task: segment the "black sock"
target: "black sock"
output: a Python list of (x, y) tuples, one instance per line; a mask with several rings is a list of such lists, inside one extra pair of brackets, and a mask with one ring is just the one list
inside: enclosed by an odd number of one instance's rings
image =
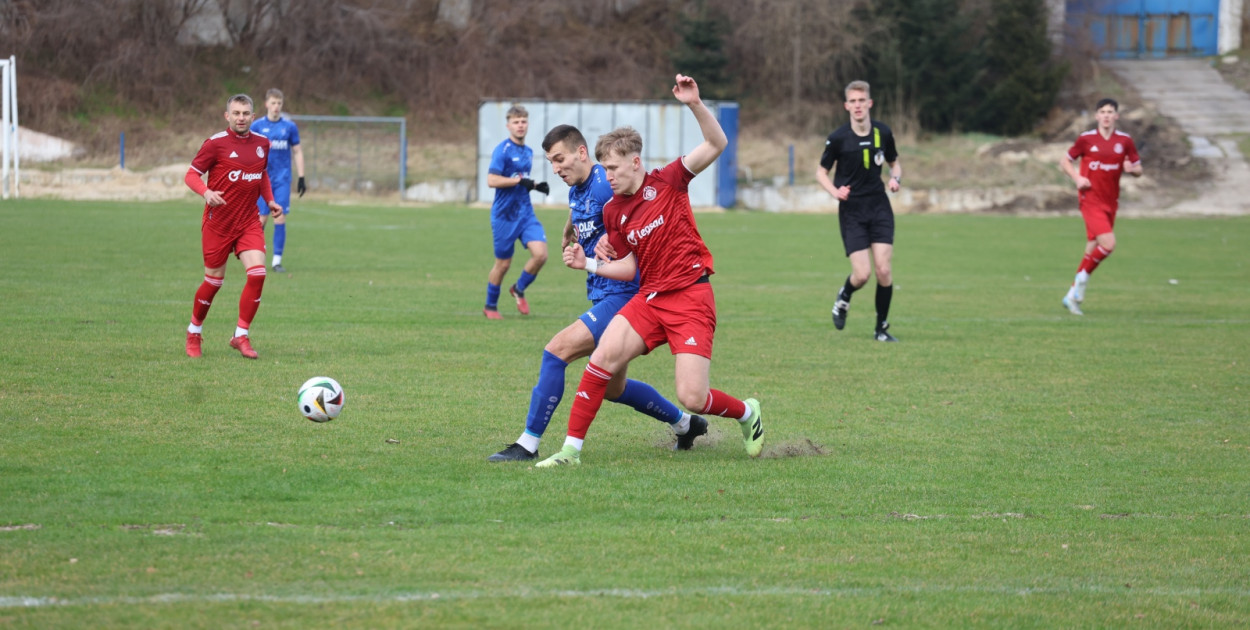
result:
[(879, 330), (887, 320), (891, 302), (893, 289), (892, 285), (888, 286), (883, 286), (878, 284), (875, 298), (877, 314), (877, 327)]
[(851, 282), (850, 276), (849, 275), (839, 294), (842, 300), (849, 302), (853, 293), (860, 287), (855, 287)]

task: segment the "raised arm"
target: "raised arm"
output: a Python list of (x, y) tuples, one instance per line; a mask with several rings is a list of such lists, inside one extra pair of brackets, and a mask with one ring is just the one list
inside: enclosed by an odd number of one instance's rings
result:
[(679, 74), (676, 77), (676, 84), (673, 88), (673, 93), (677, 100), (688, 106), (694, 115), (700, 127), (704, 141), (688, 153), (684, 159), (685, 166), (693, 173), (698, 174), (714, 163), (728, 145), (727, 136), (710, 110), (701, 100), (698, 87), (693, 78)]

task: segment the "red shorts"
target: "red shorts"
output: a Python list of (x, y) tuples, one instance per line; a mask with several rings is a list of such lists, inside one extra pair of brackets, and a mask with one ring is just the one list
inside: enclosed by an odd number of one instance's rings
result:
[(635, 295), (617, 314), (626, 319), (643, 340), (648, 352), (668, 342), (672, 354), (690, 353), (711, 359), (716, 319), (715, 299), (710, 282), (701, 282), (682, 289), (660, 293)]
[(254, 225), (245, 229), (240, 233), (224, 236), (210, 230), (202, 228), (202, 247), (204, 264), (206, 268), (215, 269), (225, 265), (230, 254), (234, 253), (237, 257), (240, 252), (251, 250), (258, 250), (265, 253), (265, 235), (258, 219)]
[(1080, 209), (1085, 223), (1087, 234), (1087, 240), (1092, 241), (1099, 235), (1109, 233), (1113, 231), (1116, 214), (1116, 209), (1094, 204), (1082, 204)]

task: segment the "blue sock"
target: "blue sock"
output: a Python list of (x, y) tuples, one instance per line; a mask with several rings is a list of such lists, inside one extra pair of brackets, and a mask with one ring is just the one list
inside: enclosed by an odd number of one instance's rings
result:
[(562, 398), (565, 386), (565, 373), (568, 363), (547, 351), (544, 351), (538, 381), (532, 392), (530, 408), (526, 420), (526, 433), (538, 437), (542, 436)]
[(627, 405), (662, 422), (672, 424), (681, 420), (682, 413), (675, 404), (666, 399), (653, 387), (648, 384), (628, 378), (624, 390), (620, 397), (611, 402)]
[(491, 309), (496, 309), (501, 290), (500, 285), (492, 284), (488, 282), (485, 307)]
[(286, 237), (286, 228), (285, 224), (274, 224), (273, 243), (273, 254), (280, 256), (283, 254)]
[(536, 275), (528, 273), (530, 272), (523, 270), (522, 271), (516, 285), (517, 291), (523, 294), (530, 284), (536, 279)]

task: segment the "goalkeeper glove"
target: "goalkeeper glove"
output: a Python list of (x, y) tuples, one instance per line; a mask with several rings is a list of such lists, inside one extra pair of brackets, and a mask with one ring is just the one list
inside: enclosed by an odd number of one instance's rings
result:
[(302, 198), (305, 193), (307, 189), (306, 187), (305, 178), (302, 176), (298, 178), (297, 188), (298, 196)]
[(535, 183), (532, 179), (528, 178), (521, 178), (517, 185), (524, 188), (528, 191), (532, 191), (535, 187)]
[(550, 185), (546, 182), (541, 182), (534, 185), (534, 190), (535, 190), (547, 196), (550, 192)]

